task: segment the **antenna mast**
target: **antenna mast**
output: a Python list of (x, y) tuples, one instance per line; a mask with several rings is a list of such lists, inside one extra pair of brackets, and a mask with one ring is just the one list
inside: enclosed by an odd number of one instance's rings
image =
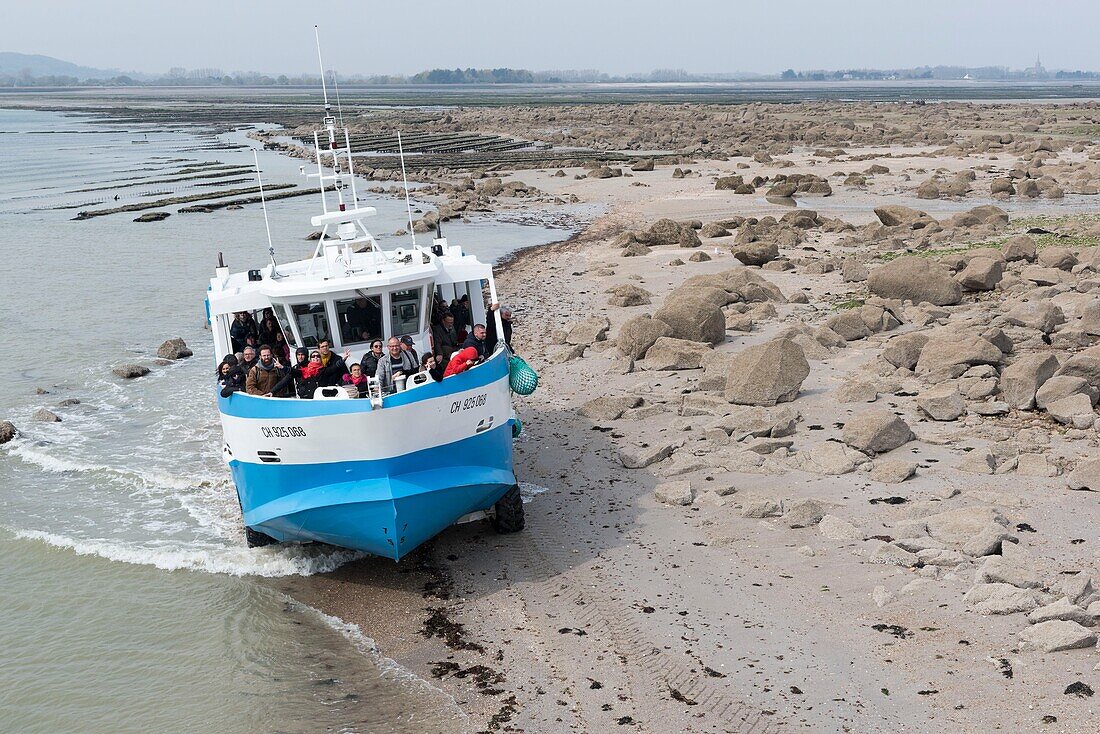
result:
[[(329, 148), (335, 151), (336, 145), (336, 134), (335, 130), (336, 118), (331, 115), (331, 106), (327, 94), (327, 89), (326, 76), (322, 58), (318, 26), (315, 24), (315, 36), (318, 59), (320, 69), (325, 111), (324, 123), (328, 133)], [(336, 168), (336, 160), (334, 157), (334, 171)]]
[(412, 215), (408, 184), (403, 153), (403, 148), (400, 130), (397, 130), (397, 139), (404, 186), (407, 209), (409, 224), (409, 232), (412, 239), (412, 244), (415, 248), (415, 234)]
[(266, 201), (263, 187), (257, 151), (255, 147), (251, 148), (254, 159), (258, 184), (265, 224), (265, 228), (269, 247), (269, 254), (272, 262), (273, 270), (272, 272), (275, 276), (277, 265), (275, 257), (275, 252), (271, 235), (268, 215), (266, 207)]
[(327, 88), (325, 78), (325, 74), (321, 52), (321, 48), (319, 38), (319, 28), (315, 23), (315, 38), (319, 64), (321, 72), (321, 79), (324, 99), (324, 103), (326, 114), (330, 111), (330, 106), (327, 95)]
[(342, 113), (342, 107), (340, 94), (339, 90), (337, 74), (335, 70), (331, 71), (333, 80), (336, 95), (338, 116), (340, 124), (343, 128), (344, 125), (344, 121)]
[[(346, 205), (344, 199), (342, 178), (340, 162), (340, 152), (337, 147), (336, 118), (331, 115), (331, 107), (327, 94), (326, 74), (323, 64), (318, 26), (315, 24), (315, 36), (324, 100), (325, 116), (323, 122), (328, 134), (328, 151), (332, 154), (333, 180), (337, 196), (339, 210), (344, 212)], [(353, 203), (357, 206), (358, 197), (355, 191), (354, 174), (347, 129), (344, 127), (345, 149), (347, 157), (347, 173), (351, 178), (351, 183)], [(323, 203), (326, 177), (323, 175), (321, 149), (315, 132), (315, 148), (317, 155), (318, 173)]]
[[(376, 213), (374, 207), (359, 207), (356, 186), (354, 165), (348, 128), (342, 124), (342, 106), (340, 110), (342, 134), (337, 136), (337, 119), (332, 113), (327, 91), (327, 82), (320, 42), (319, 29), (315, 24), (315, 36), (324, 100), (325, 115), (323, 121), (328, 140), (322, 141), (324, 135), (319, 129), (313, 133), (317, 172), (307, 176), (317, 178), (320, 190), (322, 214), (311, 218), (312, 225), (323, 229), (307, 273), (311, 273), (318, 258), (322, 257), (326, 272), (331, 275), (333, 267), (340, 265), (351, 272), (351, 248), (353, 244), (366, 243), (372, 251), (378, 251), (379, 247), (370, 232), (362, 225), (361, 220)], [(331, 210), (328, 198), (328, 191), (335, 192), (336, 208)], [(331, 155), (331, 174), (326, 173), (325, 155)], [(334, 72), (333, 79), (339, 105), (338, 83)], [(336, 227), (336, 237), (330, 237), (330, 227)], [(345, 188), (352, 204), (349, 209), (345, 195)], [(341, 247), (343, 255), (331, 251)]]

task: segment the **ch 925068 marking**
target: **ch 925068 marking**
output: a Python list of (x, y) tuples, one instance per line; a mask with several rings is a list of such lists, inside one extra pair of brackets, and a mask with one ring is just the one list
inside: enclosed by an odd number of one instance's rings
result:
[(260, 429), (265, 438), (303, 438), (307, 435), (305, 429), (300, 426), (275, 426), (265, 427), (261, 426)]
[(487, 393), (483, 393), (475, 396), (470, 397), (460, 401), (456, 401), (452, 402), (450, 411), (451, 415), (466, 410), (484, 406), (487, 401)]

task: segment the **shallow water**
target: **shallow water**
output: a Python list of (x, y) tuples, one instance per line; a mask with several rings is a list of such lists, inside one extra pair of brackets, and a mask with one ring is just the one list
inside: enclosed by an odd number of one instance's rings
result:
[[(0, 110), (0, 216), (4, 313), (0, 328), (0, 416), (15, 422), (22, 435), (0, 450), (0, 640), (6, 664), (0, 667), (0, 717), (6, 731), (412, 732), (465, 730), (464, 717), (451, 699), (378, 655), (369, 639), (370, 631), (351, 628), (274, 593), (262, 578), (329, 571), (356, 556), (346, 551), (302, 547), (245, 549), (236, 497), (220, 455), (220, 429), (212, 394), (213, 354), (204, 322), (203, 295), (219, 250), (233, 270), (261, 267), (268, 257), (260, 208), (175, 215), (159, 223), (133, 224), (137, 212), (72, 222), (76, 210), (57, 206), (112, 206), (202, 189), (154, 182), (90, 192), (74, 190), (134, 183), (134, 177), (163, 179), (190, 160), (251, 164), (249, 150), (227, 150), (209, 134), (155, 131), (44, 112)], [(448, 238), (487, 259), (569, 236), (570, 231), (483, 219), (447, 227)], [(274, 202), (269, 207), (277, 257), (286, 261), (310, 254), (313, 245), (303, 240), (317, 197), (308, 196)], [(404, 201), (360, 194), (380, 211), (369, 223), (386, 248), (398, 245), (391, 233), (405, 223)], [(298, 162), (261, 152), (265, 183), (300, 182)], [(196, 357), (167, 365), (152, 364), (157, 344), (174, 335), (185, 338)], [(110, 367), (128, 360), (154, 366), (150, 376), (125, 383), (110, 375)], [(46, 406), (62, 417), (61, 423), (34, 423), (32, 413)], [(243, 131), (226, 138), (245, 142)]]

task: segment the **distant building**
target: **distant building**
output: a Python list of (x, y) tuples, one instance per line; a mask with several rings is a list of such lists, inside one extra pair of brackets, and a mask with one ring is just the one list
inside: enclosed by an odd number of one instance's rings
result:
[(1027, 78), (1036, 79), (1045, 79), (1050, 77), (1049, 73), (1042, 64), (1038, 54), (1034, 66), (1031, 67), (1024, 70), (1024, 74)]

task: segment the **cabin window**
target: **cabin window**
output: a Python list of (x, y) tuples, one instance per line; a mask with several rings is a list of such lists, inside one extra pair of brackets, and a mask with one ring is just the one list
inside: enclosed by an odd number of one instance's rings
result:
[(216, 351), (216, 355), (220, 359), (234, 351), (229, 329), (231, 317), (225, 314), (213, 316), (212, 320), (214, 339)]
[(274, 314), (285, 337), (288, 343), (291, 348), (296, 348), (297, 344), (293, 329), (291, 327), (291, 321), (287, 314), (286, 307), (282, 305), (275, 305), (273, 308)]
[(419, 333), (421, 329), (420, 325), (421, 303), (421, 288), (417, 288), (395, 291), (390, 294), (391, 314), (391, 327), (392, 335), (396, 336)]
[(302, 340), (302, 346), (309, 348), (316, 347), (321, 340), (330, 338), (330, 333), (327, 314), (324, 301), (314, 303), (292, 305), (292, 312)]
[(382, 307), (380, 295), (335, 301), (336, 313), (340, 325), (341, 343), (346, 346), (352, 344), (367, 342), (373, 339), (383, 337), (382, 318)]

